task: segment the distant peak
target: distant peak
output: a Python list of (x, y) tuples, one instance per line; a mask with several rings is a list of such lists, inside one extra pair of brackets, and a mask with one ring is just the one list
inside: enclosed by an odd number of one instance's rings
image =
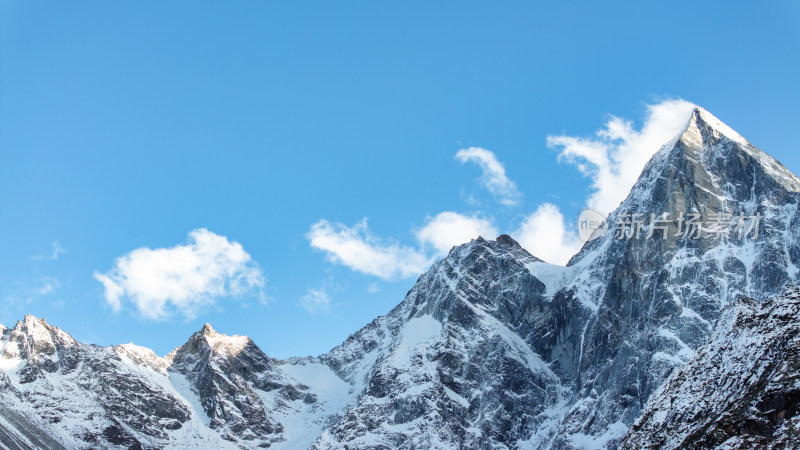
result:
[(35, 353), (52, 354), (55, 350), (55, 342), (59, 342), (65, 345), (73, 345), (77, 343), (72, 336), (56, 327), (48, 324), (45, 320), (29, 314), (24, 316), (22, 320), (18, 320), (14, 327), (11, 331), (12, 335), (19, 337), (25, 337), (26, 346), (33, 345), (31, 352)]
[(43, 326), (46, 328), (48, 325), (44, 319), (40, 319), (34, 315), (28, 314), (23, 317), (23, 319), (18, 321), (17, 322), (14, 328), (18, 330), (24, 328), (29, 330), (35, 328), (39, 326)]
[(209, 323), (205, 323), (201, 329), (197, 333), (195, 333), (215, 341), (223, 341), (227, 340), (230, 341), (243, 340), (241, 339), (249, 340), (249, 337), (236, 334), (230, 336), (219, 332), (214, 329)]
[(517, 248), (521, 248), (520, 244), (507, 234), (502, 234), (496, 238), (496, 242), (504, 244), (513, 247)]
[(696, 106), (693, 111), (692, 115), (686, 129), (682, 134), (680, 138), (683, 142), (693, 147), (701, 148), (712, 138), (718, 139), (723, 136), (732, 141), (742, 145), (749, 145), (749, 142), (742, 136), (702, 107)]
[(198, 332), (195, 332), (185, 344), (166, 357), (168, 359), (180, 358), (186, 354), (195, 354), (198, 348), (207, 348), (214, 354), (221, 354), (236, 355), (253, 343), (248, 336), (235, 335), (229, 336), (218, 332), (212, 328), (210, 324), (206, 323)]
[(215, 336), (219, 335), (212, 327), (209, 323), (205, 323), (199, 332), (201, 334), (205, 336)]

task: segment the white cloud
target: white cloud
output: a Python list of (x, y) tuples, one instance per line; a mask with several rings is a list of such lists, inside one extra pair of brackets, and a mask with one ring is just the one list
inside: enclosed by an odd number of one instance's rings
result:
[(249, 293), (262, 297), (261, 290), (266, 282), (261, 270), (239, 243), (230, 241), (226, 238), (204, 229), (197, 229), (190, 232), (188, 242), (174, 247), (152, 249), (143, 247), (132, 251), (118, 258), (113, 269), (103, 274), (95, 272), (94, 277), (103, 284), (106, 302), (117, 312), (123, 307), (123, 301), (126, 297), (144, 317), (152, 319), (163, 319), (176, 310), (188, 318), (196, 317), (202, 310), (223, 297), (233, 296), (240, 297)]
[(51, 254), (51, 258), (55, 260), (57, 260), (60, 253), (67, 253), (67, 250), (62, 247), (61, 246), (58, 241), (54, 241), (51, 245), (53, 249)]
[(432, 261), (419, 251), (413, 248), (393, 243), (387, 244), (376, 238), (369, 231), (366, 219), (352, 227), (341, 224), (332, 224), (326, 220), (321, 220), (313, 225), (307, 235), (312, 247), (326, 252), (329, 259), (333, 262), (342, 264), (354, 270), (367, 274), (374, 275), (387, 280), (414, 276), (424, 271)]
[(497, 230), (489, 220), (474, 216), (469, 216), (447, 211), (428, 219), (426, 224), (414, 233), (421, 247), (416, 248), (395, 243), (387, 243), (371, 234), (366, 219), (351, 227), (341, 224), (332, 224), (326, 220), (321, 220), (313, 225), (307, 235), (311, 246), (316, 249), (325, 251), (330, 261), (341, 264), (351, 269), (387, 280), (401, 279), (418, 275), (426, 270), (437, 257), (445, 255), (454, 246), (465, 243), (480, 236), (492, 238), (498, 235)]
[(613, 116), (607, 121), (604, 127), (595, 133), (596, 137), (586, 138), (570, 136), (547, 136), (548, 147), (560, 148), (559, 160), (575, 165), (581, 172), (592, 180), (592, 193), (587, 200), (587, 206), (608, 213), (614, 210), (627, 195), (640, 174), (645, 165), (658, 149), (683, 130), (687, 126), (694, 104), (683, 100), (669, 100), (656, 104), (647, 106), (647, 115), (643, 127), (639, 130), (634, 129), (631, 121)]
[(574, 231), (566, 229), (564, 218), (557, 206), (549, 203), (543, 203), (533, 213), (526, 217), (517, 231), (513, 233), (514, 238), (526, 249), (535, 256), (549, 263), (564, 265), (580, 248), (583, 243)]
[(473, 216), (467, 216), (447, 211), (438, 214), (434, 217), (429, 219), (425, 226), (416, 232), (416, 236), (422, 245), (433, 247), (439, 255), (446, 255), (453, 246), (462, 244), (481, 236), (492, 239), (499, 234), (494, 225), (488, 220)]
[(309, 289), (306, 294), (298, 299), (301, 306), (308, 312), (312, 314), (315, 314), (319, 312), (330, 312), (330, 306), (331, 300), (327, 293), (321, 289)]
[(460, 150), (455, 156), (461, 163), (470, 162), (476, 162), (482, 169), (482, 173), (481, 180), (485, 186), (503, 205), (510, 206), (516, 205), (521, 198), (521, 194), (518, 190), (514, 182), (509, 179), (506, 175), (504, 166), (491, 151), (482, 148), (474, 147)]

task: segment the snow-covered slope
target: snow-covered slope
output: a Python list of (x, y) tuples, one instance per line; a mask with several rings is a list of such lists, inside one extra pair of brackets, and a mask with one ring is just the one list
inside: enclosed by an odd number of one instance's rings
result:
[(800, 445), (800, 330), (800, 288), (790, 286), (783, 294), (764, 302), (743, 298), (725, 308), (712, 341), (701, 348), (689, 363), (674, 372), (653, 396), (641, 417), (632, 428), (620, 448), (627, 449), (728, 448), (791, 448)]
[[(628, 448), (679, 442), (656, 429), (662, 424), (687, 427), (687, 433), (730, 432), (731, 421), (719, 420), (693, 431), (685, 411), (714, 412), (753, 406), (752, 396), (772, 393), (753, 389), (787, 384), (799, 363), (796, 352), (779, 352), (756, 338), (774, 330), (774, 339), (785, 339), (797, 328), (798, 314), (774, 314), (794, 307), (792, 294), (771, 303), (757, 303), (778, 295), (786, 282), (797, 283), (800, 269), (800, 179), (699, 107), (687, 121), (687, 129), (668, 143), (651, 159), (626, 200), (608, 217), (613, 229), (636, 215), (642, 216), (641, 233), (621, 237), (611, 233), (588, 242), (565, 268), (544, 263), (504, 235), (494, 240), (479, 238), (455, 248), (423, 275), (396, 308), (376, 319), (325, 355), (281, 361), (268, 357), (246, 336), (224, 336), (207, 325), (164, 358), (134, 344), (100, 347), (78, 343), (65, 332), (29, 315), (12, 329), (0, 328), (0, 445), (10, 448), (420, 448), (613, 448), (619, 445), (653, 393), (659, 391), (624, 443)], [(684, 220), (696, 214), (704, 221), (745, 217), (743, 234), (702, 232), (698, 240), (687, 234)], [(681, 383), (676, 372), (699, 379), (711, 372), (743, 381), (724, 398), (701, 402), (721, 386), (711, 383), (698, 390)], [(783, 436), (791, 435), (794, 413), (784, 408), (776, 420), (767, 409), (736, 416), (764, 419)], [(725, 359), (737, 361), (728, 372), (716, 372), (708, 366)], [(785, 372), (769, 372), (774, 355), (786, 357)], [(730, 349), (754, 338), (752, 355)], [(650, 237), (650, 218), (669, 216)], [(752, 439), (764, 439), (763, 427), (755, 431), (745, 425)], [(673, 391), (687, 407), (669, 405)], [(749, 386), (750, 375), (768, 383)], [(716, 446), (721, 440), (702, 438)], [(672, 372), (669, 384), (658, 390)]]

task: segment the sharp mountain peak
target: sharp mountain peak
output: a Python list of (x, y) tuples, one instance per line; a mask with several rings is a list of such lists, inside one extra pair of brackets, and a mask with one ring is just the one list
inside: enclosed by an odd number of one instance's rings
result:
[(719, 139), (722, 135), (732, 141), (744, 145), (752, 145), (743, 137), (704, 108), (697, 106), (692, 112), (690, 119), (686, 128), (681, 135), (680, 139), (689, 144), (697, 146), (701, 148), (713, 138)]

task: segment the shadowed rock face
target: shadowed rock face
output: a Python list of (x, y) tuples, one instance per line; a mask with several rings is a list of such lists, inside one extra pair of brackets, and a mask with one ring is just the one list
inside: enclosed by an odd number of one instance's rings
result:
[(670, 224), (665, 239), (657, 229), (652, 239), (617, 239), (611, 234), (588, 242), (568, 265), (579, 274), (558, 296), (574, 300), (592, 310), (584, 326), (579, 362), (575, 363), (576, 395), (584, 401), (566, 415), (561, 435), (578, 433), (600, 435), (616, 422), (630, 426), (651, 394), (674, 367), (684, 364), (708, 339), (723, 307), (742, 295), (762, 298), (779, 293), (786, 282), (797, 280), (800, 251), (800, 214), (798, 208), (800, 181), (785, 168), (699, 107), (694, 112), (685, 133), (661, 149), (649, 162), (628, 197), (609, 218), (611, 225), (627, 215), (641, 213), (646, 217), (643, 235), (647, 234), (650, 214), (687, 217), (696, 211), (708, 219), (717, 214), (761, 216), (758, 236), (690, 239), (679, 234), (677, 219)]
[[(268, 357), (246, 336), (223, 336), (207, 325), (165, 358), (132, 344), (103, 348), (78, 343), (66, 333), (31, 316), (3, 331), (0, 343), (0, 442), (16, 448), (94, 447), (139, 448), (195, 445), (204, 448), (454, 448), (546, 448), (617, 447), (636, 419), (642, 417), (623, 443), (628, 448), (674, 444), (670, 437), (655, 430), (661, 425), (689, 430), (680, 440), (711, 448), (739, 434), (747, 438), (736, 444), (763, 443), (769, 434), (777, 444), (796, 430), (796, 384), (795, 293), (761, 305), (760, 301), (777, 296), (786, 282), (797, 282), (800, 264), (800, 179), (702, 109), (696, 109), (683, 133), (664, 146), (649, 162), (627, 199), (608, 217), (611, 224), (641, 213), (644, 225), (639, 238), (619, 239), (612, 233), (589, 241), (565, 268), (542, 262), (505, 234), (493, 241), (480, 238), (455, 248), (421, 276), (398, 307), (367, 325), (324, 356), (280, 361)], [(691, 238), (681, 234), (679, 217), (697, 212), (706, 219), (720, 215), (760, 217), (758, 235)], [(730, 390), (709, 378), (700, 391), (686, 388), (685, 380), (701, 381), (709, 372), (739, 380), (754, 372), (757, 383)], [(665, 392), (678, 392), (698, 413), (725, 411), (714, 423), (694, 420)], [(730, 354), (744, 336), (766, 336), (752, 354)], [(672, 219), (648, 239), (650, 217), (665, 214)], [(722, 360), (736, 361), (722, 374), (710, 368)], [(703, 403), (702, 399), (717, 392), (732, 394)]]
[(190, 337), (189, 341), (170, 355), (173, 360), (170, 370), (182, 374), (197, 390), (203, 410), (210, 419), (210, 428), (221, 431), (223, 438), (230, 440), (254, 440), (264, 436), (280, 434), (282, 426), (269, 420), (265, 407), (251, 387), (251, 382), (262, 387), (270, 382), (268, 372), (274, 368), (274, 363), (255, 346), (249, 338), (234, 339), (218, 334), (207, 323), (201, 331)]

